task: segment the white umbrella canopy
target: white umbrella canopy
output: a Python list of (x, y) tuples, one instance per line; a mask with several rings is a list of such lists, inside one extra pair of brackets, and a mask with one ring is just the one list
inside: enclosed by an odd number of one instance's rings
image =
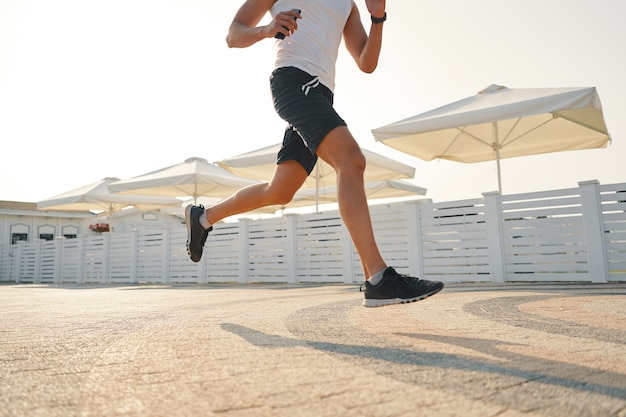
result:
[(242, 187), (260, 183), (260, 181), (239, 177), (214, 164), (209, 163), (205, 158), (192, 157), (181, 163), (132, 178), (109, 184), (109, 188), (112, 192), (125, 194), (130, 193), (138, 195), (185, 197), (192, 196), (195, 204), (199, 196), (226, 197)]
[[(270, 180), (275, 168), (277, 154), (282, 144), (273, 145), (216, 162), (216, 164), (236, 175), (268, 181)], [(366, 182), (380, 181), (384, 180), (413, 178), (415, 172), (415, 168), (365, 149), (362, 150), (367, 162), (364, 178)], [(315, 188), (319, 186), (327, 186), (336, 184), (336, 174), (330, 165), (319, 159), (316, 167), (303, 186), (305, 188)]]
[[(282, 144), (276, 144), (216, 162), (216, 164), (237, 175), (269, 181), (275, 169), (277, 154)], [(364, 175), (365, 182), (372, 182), (389, 180), (413, 178), (415, 174), (415, 168), (365, 149), (361, 149), (366, 159), (366, 167)], [(303, 185), (304, 189), (315, 189), (336, 185), (336, 175), (334, 169), (319, 158), (316, 166)]]
[(108, 177), (101, 180), (50, 198), (41, 201), (37, 203), (37, 208), (41, 210), (87, 211), (103, 211), (110, 213), (121, 210), (128, 207), (132, 207), (142, 210), (149, 210), (180, 205), (181, 201), (175, 198), (134, 195), (123, 195), (111, 193), (108, 188), (109, 184), (120, 180), (118, 178), (112, 177)]
[(606, 147), (611, 140), (604, 119), (600, 100), (595, 88), (554, 88), (510, 89), (502, 86), (492, 85), (475, 95), (427, 112), (372, 130), (375, 139), (393, 148), (427, 161), (441, 159), (470, 163), (496, 160), (498, 169), (498, 187), (502, 193), (500, 160), (505, 158), (574, 150)]

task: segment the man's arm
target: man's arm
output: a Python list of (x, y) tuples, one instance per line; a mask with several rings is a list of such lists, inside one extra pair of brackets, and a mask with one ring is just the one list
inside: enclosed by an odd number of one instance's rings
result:
[(297, 29), (297, 20), (293, 17), (300, 17), (297, 13), (290, 11), (284, 11), (277, 15), (268, 25), (256, 27), (266, 13), (269, 11), (276, 0), (246, 0), (236, 14), (230, 26), (226, 39), (227, 45), (230, 47), (243, 48), (248, 47), (266, 38), (273, 38), (278, 31), (288, 36)]
[[(352, 4), (352, 10), (344, 29), (344, 40), (346, 47), (361, 70), (367, 73), (371, 73), (376, 69), (382, 45), (382, 35), (383, 23), (371, 24), (369, 36), (366, 32), (361, 22), (359, 10), (354, 2)], [(385, 0), (366, 0), (368, 11), (373, 17), (382, 17), (385, 12)]]

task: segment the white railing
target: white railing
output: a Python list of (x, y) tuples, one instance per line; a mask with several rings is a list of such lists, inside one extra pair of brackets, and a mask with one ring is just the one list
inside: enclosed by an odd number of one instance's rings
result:
[[(448, 282), (481, 282), (550, 281), (605, 282), (626, 281), (626, 184), (601, 185), (596, 181), (589, 181), (571, 189), (503, 196), (488, 192), (482, 198), (442, 203), (423, 201), (370, 206), (377, 241), (385, 259), (399, 271)], [(275, 218), (219, 224), (209, 236), (202, 261), (196, 265), (189, 260), (185, 248), (186, 232), (184, 228), (153, 231), (98, 235), (0, 247), (0, 280), (29, 283), (188, 283), (227, 282), (339, 282), (354, 283), (363, 280), (359, 259), (338, 213), (334, 211), (328, 213), (289, 215)]]

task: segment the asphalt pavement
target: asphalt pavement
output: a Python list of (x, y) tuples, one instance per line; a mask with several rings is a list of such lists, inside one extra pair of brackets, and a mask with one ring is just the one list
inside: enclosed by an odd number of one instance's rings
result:
[(0, 284), (0, 416), (165, 416), (275, 417), (418, 416), (508, 417), (517, 416), (626, 416), (626, 284), (561, 284), (449, 284), (440, 294), (416, 303), (369, 309), (361, 306), (362, 296), (356, 285), (291, 285), (275, 284), (215, 285), (133, 285), (127, 286)]

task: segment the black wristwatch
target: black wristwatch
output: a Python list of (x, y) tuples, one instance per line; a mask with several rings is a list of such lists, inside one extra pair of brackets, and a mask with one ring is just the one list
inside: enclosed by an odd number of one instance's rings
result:
[(386, 21), (387, 17), (387, 13), (385, 12), (383, 16), (383, 17), (378, 18), (371, 15), (371, 19), (372, 23), (376, 24), (380, 24)]

